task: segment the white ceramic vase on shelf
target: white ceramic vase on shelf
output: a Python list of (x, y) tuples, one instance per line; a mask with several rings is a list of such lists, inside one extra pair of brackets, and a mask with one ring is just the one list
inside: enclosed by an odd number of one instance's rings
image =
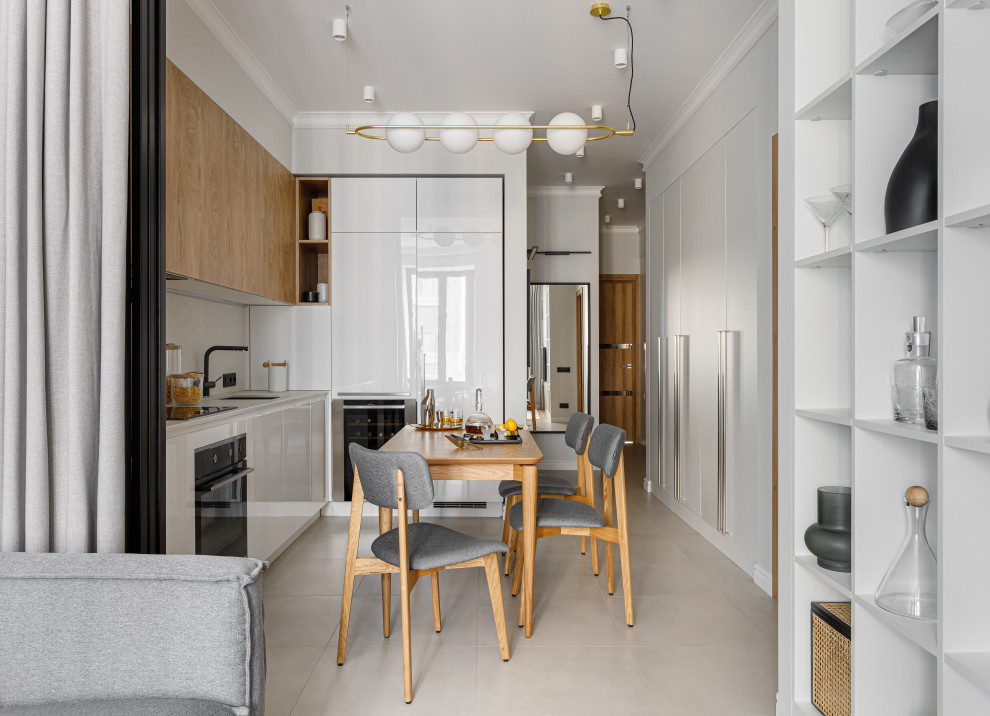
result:
[(309, 214), (309, 229), (308, 236), (309, 240), (327, 240), (327, 219), (325, 214), (321, 211), (314, 211)]

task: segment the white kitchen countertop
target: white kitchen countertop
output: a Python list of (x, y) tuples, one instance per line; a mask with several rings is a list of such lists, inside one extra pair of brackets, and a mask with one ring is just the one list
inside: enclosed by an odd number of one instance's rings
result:
[(184, 420), (166, 420), (166, 439), (188, 434), (210, 427), (286, 409), (295, 405), (302, 405), (321, 398), (329, 398), (329, 391), (296, 391), (277, 393), (262, 391), (246, 391), (230, 394), (240, 396), (278, 396), (273, 399), (245, 400), (230, 400), (228, 396), (203, 399), (199, 405), (204, 406), (233, 405), (237, 408), (212, 415)]

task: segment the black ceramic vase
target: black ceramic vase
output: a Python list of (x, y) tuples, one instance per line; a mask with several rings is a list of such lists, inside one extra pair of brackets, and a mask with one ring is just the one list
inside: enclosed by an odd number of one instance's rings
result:
[(938, 101), (931, 101), (920, 105), (918, 125), (915, 133), (894, 168), (888, 183), (884, 203), (885, 227), (888, 234), (934, 220), (937, 215), (937, 189)]
[(851, 564), (851, 488), (842, 486), (825, 486), (817, 489), (817, 506), (818, 522), (810, 526), (805, 533), (805, 542), (808, 548), (817, 558), (819, 566), (833, 571), (850, 572)]

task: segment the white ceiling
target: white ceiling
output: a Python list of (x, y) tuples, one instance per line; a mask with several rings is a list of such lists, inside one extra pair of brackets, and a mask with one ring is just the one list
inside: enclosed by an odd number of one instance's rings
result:
[[(589, 15), (591, 0), (355, 0), (350, 0), (349, 39), (343, 43), (331, 39), (331, 19), (345, 16), (344, 0), (190, 0), (190, 4), (217, 11), (284, 96), (283, 111), (308, 112), (372, 111), (467, 112), (534, 111), (533, 124), (544, 124), (561, 111), (575, 111), (590, 123), (590, 104), (604, 104), (604, 124), (625, 128), (629, 70), (614, 69), (613, 49), (627, 45), (626, 23), (619, 21), (604, 22)], [(601, 214), (610, 213), (613, 225), (644, 225), (644, 192), (633, 190), (633, 178), (643, 175), (638, 161), (759, 7), (762, 0), (632, 0), (630, 18), (635, 34), (635, 74), (631, 104), (637, 120), (636, 135), (587, 144), (585, 158), (557, 155), (544, 143), (534, 144), (527, 154), (529, 186), (561, 186), (563, 172), (573, 172), (575, 185), (605, 185)], [(361, 102), (362, 86), (374, 85), (378, 101), (371, 105)], [(625, 3), (612, 3), (613, 16), (625, 13)], [(472, 151), (498, 151), (488, 143)], [(619, 197), (626, 199), (626, 209), (615, 206)]]

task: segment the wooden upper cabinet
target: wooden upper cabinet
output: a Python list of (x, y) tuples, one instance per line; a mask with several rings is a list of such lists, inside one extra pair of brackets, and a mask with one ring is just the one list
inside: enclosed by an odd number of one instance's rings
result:
[(295, 242), (293, 234), (295, 179), (286, 169), (171, 62), (166, 61), (166, 271), (279, 301), (295, 302)]

